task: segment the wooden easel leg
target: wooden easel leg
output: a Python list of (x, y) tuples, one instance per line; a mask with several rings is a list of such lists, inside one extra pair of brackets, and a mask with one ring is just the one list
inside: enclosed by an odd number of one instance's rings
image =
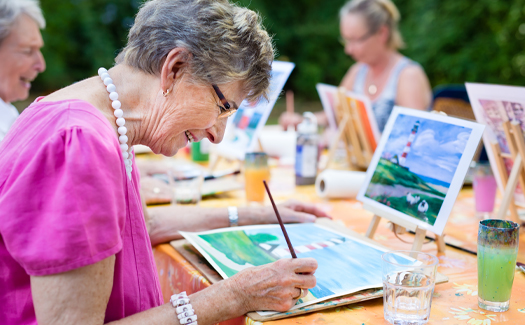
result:
[[(519, 175), (522, 169), (522, 159), (521, 155), (517, 155), (516, 159), (512, 168), (507, 185), (506, 185), (502, 200), (498, 213), (497, 218), (503, 220), (507, 219), (506, 217), (508, 209), (514, 193), (518, 180)], [(520, 223), (518, 218), (512, 221)], [(515, 218), (511, 212), (511, 218)]]
[(445, 235), (445, 234), (441, 235), (435, 235), (435, 242), (437, 246), (438, 252), (439, 253), (443, 253), (445, 252), (446, 244), (444, 239)]
[(373, 237), (376, 231), (381, 220), (381, 217), (374, 215), (372, 220), (370, 223), (366, 233), (365, 236), (371, 239), (373, 239)]
[[(500, 177), (503, 187), (506, 188), (508, 181), (508, 174), (505, 165), (504, 159), (503, 159), (501, 150), (497, 142), (491, 142), (490, 145), (494, 154), (495, 161), (498, 173)], [(514, 197), (515, 196), (511, 195), (512, 197), (509, 204), (510, 213), (513, 220), (520, 220), (518, 215), (516, 206), (514, 202)]]
[(223, 159), (222, 157), (217, 155), (213, 161), (211, 163), (210, 161), (209, 170), (210, 174), (214, 174), (213, 173), (215, 169), (219, 163), (221, 159)]
[(345, 127), (346, 129), (346, 125), (348, 122), (348, 117), (345, 117), (339, 124), (337, 134), (336, 136), (331, 143), (330, 146), (328, 154), (328, 158), (324, 167), (323, 170), (329, 168), (330, 164), (332, 161), (334, 157), (337, 150), (338, 145), (342, 138)]
[(412, 248), (412, 251), (421, 251), (425, 238), (426, 230), (417, 227), (415, 232), (415, 236), (414, 241)]

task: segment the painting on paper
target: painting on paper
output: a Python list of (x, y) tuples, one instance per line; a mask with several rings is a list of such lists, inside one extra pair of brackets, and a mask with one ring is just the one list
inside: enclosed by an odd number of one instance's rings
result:
[[(520, 125), (521, 129), (525, 132), (525, 88), (521, 87), (496, 85), (467, 83), (466, 87), (476, 119), (479, 123), (488, 126), (483, 136), (485, 147), (492, 169), (501, 192), (504, 190), (500, 174), (497, 169), (496, 158), (496, 154), (490, 144), (497, 142), (501, 151), (507, 154), (511, 153), (504, 129), (503, 124), (507, 122), (517, 121)], [(519, 183), (514, 194), (514, 200), (517, 205), (525, 207), (525, 196)], [(502, 160), (509, 175), (513, 165), (513, 159), (506, 157)]]
[(251, 103), (247, 101), (243, 101), (239, 106), (238, 110), (229, 120), (223, 141), (218, 145), (217, 150), (218, 154), (229, 159), (233, 159), (244, 160), (245, 154), (256, 149), (258, 134), (265, 124), (287, 80), (295, 66), (292, 62), (273, 61), (272, 66), (271, 77), (268, 97), (268, 101), (261, 99), (257, 102)]
[(370, 203), (386, 212), (397, 216), (440, 234), (463, 182), (475, 150), (481, 138), (483, 127), (479, 124), (437, 114), (396, 107), (389, 120), (379, 146), (374, 155), (364, 184), (357, 197), (364, 202)]
[[(310, 290), (307, 296), (299, 300), (294, 309), (332, 298), (371, 288), (382, 287), (382, 271), (381, 256), (386, 250), (382, 248), (314, 224), (298, 224), (285, 226), (298, 257), (314, 257), (318, 263), (318, 268), (315, 273), (317, 281), (317, 286)], [(290, 258), (291, 256), (279, 225), (259, 225), (215, 230), (197, 233), (181, 232), (184, 237), (193, 244), (218, 272), (225, 278), (229, 277), (246, 268), (270, 263), (282, 258)], [(400, 255), (400, 259), (407, 258)]]

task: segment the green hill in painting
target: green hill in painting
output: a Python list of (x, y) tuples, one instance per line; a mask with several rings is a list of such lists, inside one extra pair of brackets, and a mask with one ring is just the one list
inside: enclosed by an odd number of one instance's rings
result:
[(407, 169), (394, 163), (386, 159), (382, 158), (379, 161), (375, 171), (371, 180), (371, 183), (387, 185), (391, 186), (398, 185), (421, 190), (429, 194), (433, 194), (444, 198), (446, 195), (429, 185), (418, 176)]
[[(252, 240), (244, 231), (233, 231), (231, 232), (215, 233), (203, 235), (200, 235), (201, 238), (209, 243), (212, 247), (226, 255), (227, 258), (240, 265), (245, 265), (248, 263), (257, 266), (267, 264), (277, 260), (258, 246)], [(258, 242), (263, 242), (278, 239), (274, 236), (265, 234), (257, 234), (260, 236), (255, 236), (252, 238)], [(230, 277), (237, 272), (228, 270), (227, 266), (221, 266)], [(223, 265), (220, 260), (214, 259), (217, 263)]]
[(427, 212), (423, 213), (418, 211), (418, 204), (411, 205), (407, 204), (406, 196), (398, 197), (389, 197), (381, 195), (382, 196), (370, 197), (374, 200), (398, 211), (423, 221), (431, 225), (434, 225), (438, 215), (441, 207), (443, 203), (443, 200), (423, 195), (420, 195), (421, 201), (423, 200), (427, 201), (429, 207)]

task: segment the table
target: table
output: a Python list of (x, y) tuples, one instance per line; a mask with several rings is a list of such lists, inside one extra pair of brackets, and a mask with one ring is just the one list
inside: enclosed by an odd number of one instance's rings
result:
[[(525, 324), (525, 274), (516, 270), (509, 311), (502, 313), (496, 313), (480, 310), (477, 305), (477, 263), (476, 256), (450, 247), (442, 254), (438, 254), (436, 245), (432, 242), (422, 246), (424, 251), (438, 256), (440, 263), (438, 271), (449, 277), (449, 283), (437, 285), (434, 294), (429, 324)], [(293, 168), (289, 167), (272, 168), (272, 180), (270, 184), (274, 197), (277, 201), (293, 198), (314, 203), (331, 214), (335, 221), (359, 233), (364, 234), (372, 217), (371, 213), (362, 209), (362, 204), (355, 200), (323, 200), (317, 197), (313, 186), (294, 187)], [(163, 295), (166, 302), (173, 293), (186, 291), (190, 294), (211, 285), (196, 269), (168, 244), (154, 246), (154, 255), (158, 270)], [(265, 323), (272, 324), (388, 324), (383, 318), (383, 303), (380, 298), (370, 301), (329, 309), (323, 311)], [(454, 207), (445, 231), (447, 241), (475, 251), (479, 219), (474, 216), (474, 206), (473, 191), (468, 188), (462, 190)], [(386, 222), (383, 218), (374, 238), (378, 243), (393, 249), (411, 249), (411, 243), (404, 243), (396, 238)], [(244, 204), (244, 191), (234, 191), (200, 202), (203, 207), (222, 207)], [(240, 317), (220, 324), (263, 324), (246, 317)], [(525, 232), (521, 231), (520, 246), (518, 261), (525, 262)], [(414, 238), (411, 234), (402, 234), (401, 238), (409, 242)]]

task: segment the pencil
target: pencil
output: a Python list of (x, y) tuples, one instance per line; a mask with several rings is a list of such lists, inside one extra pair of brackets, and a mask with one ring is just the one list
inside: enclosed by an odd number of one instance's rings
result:
[(289, 238), (286, 230), (283, 223), (278, 211), (277, 207), (270, 192), (269, 188), (265, 180), (263, 180), (264, 185), (268, 194), (274, 210), (278, 220), (283, 233), (288, 246), (290, 252), (292, 256), (292, 258), (297, 258), (293, 247)]

